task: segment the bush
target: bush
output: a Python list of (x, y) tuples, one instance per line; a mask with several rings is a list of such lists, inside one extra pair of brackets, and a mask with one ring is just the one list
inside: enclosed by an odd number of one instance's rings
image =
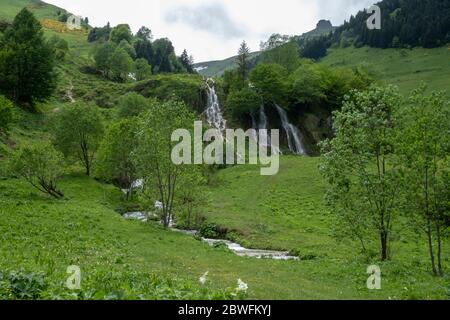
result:
[(117, 110), (119, 118), (129, 118), (137, 116), (144, 111), (148, 110), (150, 103), (146, 98), (139, 94), (132, 92), (119, 98), (118, 105), (118, 110)]
[(207, 223), (203, 225), (202, 226), (199, 231), (199, 235), (202, 237), (212, 239), (226, 239), (227, 237), (228, 230), (226, 228), (222, 228), (216, 224), (214, 223)]
[(15, 299), (26, 300), (35, 300), (41, 297), (42, 293), (46, 289), (47, 285), (43, 275), (39, 273), (19, 271), (4, 272), (0, 271), (0, 299), (10, 299), (17, 300)]

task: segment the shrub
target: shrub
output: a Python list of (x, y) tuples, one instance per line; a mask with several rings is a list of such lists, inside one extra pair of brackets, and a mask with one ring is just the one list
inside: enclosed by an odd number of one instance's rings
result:
[(16, 271), (4, 272), (0, 271), (0, 299), (9, 299), (34, 300), (40, 298), (43, 292), (47, 286), (43, 274), (31, 272), (29, 273), (22, 271)]
[(143, 111), (147, 110), (150, 105), (149, 100), (137, 93), (131, 92), (119, 98), (118, 105), (118, 118), (129, 118), (137, 116), (143, 112)]
[(34, 143), (33, 145), (29, 145), (22, 147), (15, 151), (12, 157), (10, 166), (12, 171), (23, 178), (34, 187), (40, 191), (58, 199), (64, 196), (62, 192), (57, 189), (57, 182), (63, 171), (63, 158), (62, 154), (56, 151), (50, 143)]

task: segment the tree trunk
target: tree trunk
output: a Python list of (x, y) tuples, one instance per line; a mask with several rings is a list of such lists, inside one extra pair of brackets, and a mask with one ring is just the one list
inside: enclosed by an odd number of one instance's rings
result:
[(428, 226), (427, 229), (427, 234), (429, 251), (432, 267), (433, 274), (435, 275), (439, 274), (437, 272), (435, 261), (435, 259), (433, 247), (432, 232), (431, 224), (431, 220), (428, 216), (427, 221)]
[(381, 261), (385, 261), (389, 259), (388, 248), (388, 235), (386, 231), (381, 231), (380, 235), (381, 243)]
[(436, 222), (437, 241), (437, 251), (438, 269), (438, 273), (440, 277), (443, 277), (444, 275), (442, 263), (441, 250), (441, 232), (439, 222)]

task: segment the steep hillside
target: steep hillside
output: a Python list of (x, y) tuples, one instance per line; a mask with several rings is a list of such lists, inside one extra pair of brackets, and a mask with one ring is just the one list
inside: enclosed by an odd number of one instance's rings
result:
[[(223, 75), (224, 72), (228, 70), (235, 69), (237, 66), (236, 60), (237, 56), (233, 56), (233, 57), (222, 60), (197, 63), (194, 66), (197, 71), (203, 76), (208, 77), (214, 77)], [(250, 60), (256, 59), (260, 54), (260, 52), (255, 52), (250, 55)]]
[(360, 48), (349, 47), (344, 49), (340, 48), (330, 49), (328, 55), (319, 62), (322, 64), (334, 67), (352, 67), (362, 66), (376, 78), (382, 80), (387, 83), (397, 85), (403, 93), (407, 94), (412, 90), (420, 86), (421, 82), (428, 84), (430, 90), (448, 90), (450, 87), (450, 47), (444, 47), (432, 49), (415, 48), (411, 50), (405, 49), (383, 49), (366, 47)]
[(52, 19), (57, 20), (58, 16), (58, 12), (66, 12), (66, 10), (39, 0), (0, 0), (0, 9), (1, 7), (0, 15), (0, 19), (9, 21), (13, 19), (18, 12), (25, 7), (29, 9), (39, 20), (44, 19)]

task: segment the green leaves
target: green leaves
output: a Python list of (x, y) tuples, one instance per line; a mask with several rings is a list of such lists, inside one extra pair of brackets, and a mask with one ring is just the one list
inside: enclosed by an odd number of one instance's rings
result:
[(227, 104), (232, 113), (235, 118), (239, 118), (243, 114), (248, 113), (252, 113), (260, 108), (262, 103), (261, 97), (251, 88), (244, 88), (238, 91), (233, 91), (228, 95)]
[(175, 165), (172, 161), (172, 150), (178, 142), (171, 142), (172, 133), (178, 129), (185, 129), (192, 132), (195, 119), (195, 115), (187, 108), (185, 104), (177, 100), (170, 100), (164, 103), (155, 104), (146, 112), (140, 118), (138, 124), (139, 129), (137, 135), (138, 147), (134, 155), (140, 177), (144, 178), (146, 187), (145, 194), (153, 203), (157, 200), (163, 202), (163, 221), (166, 228), (169, 224), (172, 216), (172, 210), (174, 203), (174, 199), (177, 189), (178, 184), (183, 181), (185, 174), (190, 170), (188, 165)]
[(366, 251), (365, 239), (368, 233), (374, 235), (378, 233), (381, 243), (381, 260), (387, 259), (389, 254), (389, 245), (392, 229), (392, 225), (399, 203), (400, 198), (398, 172), (393, 154), (396, 142), (396, 121), (395, 116), (402, 100), (397, 90), (393, 87), (384, 88), (373, 86), (366, 92), (354, 91), (347, 97), (341, 111), (334, 112), (334, 122), (335, 138), (321, 144), (323, 156), (320, 167), (321, 174), (329, 181), (327, 196), (328, 203), (340, 217), (341, 232), (360, 241)]
[(58, 149), (62, 151), (66, 157), (72, 157), (80, 161), (86, 169), (86, 174), (90, 176), (90, 173), (97, 149), (104, 130), (101, 117), (96, 106), (76, 104), (72, 104), (61, 109), (55, 116), (53, 120), (53, 124), (54, 142)]
[(35, 143), (32, 145), (27, 145), (20, 148), (14, 153), (10, 161), (10, 166), (12, 171), (26, 180), (37, 189), (42, 192), (47, 193), (56, 198), (62, 198), (63, 194), (57, 189), (57, 182), (61, 175), (62, 175), (64, 166), (62, 154), (56, 151), (52, 145), (48, 142), (42, 143)]
[(287, 72), (285, 68), (280, 65), (276, 64), (260, 64), (253, 69), (250, 74), (249, 78), (252, 85), (255, 89), (263, 98), (265, 103), (275, 103), (283, 105), (287, 98), (288, 89), (288, 85), (286, 80)]
[(32, 13), (24, 8), (15, 18), (12, 26), (5, 31), (3, 41), (3, 45), (0, 51), (0, 90), (6, 94), (13, 101), (26, 104), (32, 104), (36, 101), (43, 101), (50, 97), (54, 90), (56, 77), (54, 73), (54, 57), (53, 50), (44, 38), (41, 26)]
[(99, 148), (96, 166), (96, 171), (101, 177), (114, 182), (123, 188), (131, 191), (133, 182), (138, 178), (135, 163), (132, 157), (136, 147), (136, 142), (137, 120), (133, 118), (131, 119), (123, 119), (110, 125), (102, 141), (100, 148)]

